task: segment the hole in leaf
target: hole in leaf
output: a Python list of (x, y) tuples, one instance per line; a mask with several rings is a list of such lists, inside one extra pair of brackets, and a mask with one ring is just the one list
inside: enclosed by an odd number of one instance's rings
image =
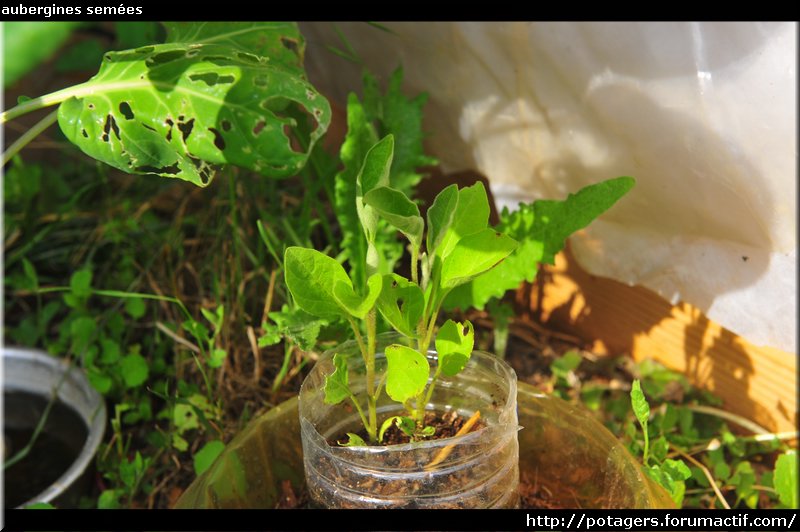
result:
[(230, 122), (227, 120), (222, 120), (221, 122), (221, 126), (223, 130), (223, 131), (227, 132), (231, 130), (232, 126)]
[(197, 48), (193, 48), (193, 49), (188, 50), (185, 55), (188, 58), (192, 58), (198, 55), (201, 49)]
[(191, 134), (195, 120), (194, 118), (186, 122), (180, 122), (176, 125), (182, 134), (182, 138), (184, 143), (186, 142), (189, 135)]
[(267, 76), (262, 75), (258, 75), (253, 78), (253, 83), (258, 87), (266, 87), (268, 84), (268, 80)]
[(170, 142), (172, 138), (172, 131), (174, 124), (174, 122), (169, 118), (165, 119), (165, 124), (169, 126), (169, 127), (168, 131), (166, 135), (166, 139), (169, 143)]
[(156, 129), (149, 125), (144, 123), (140, 124), (145, 128), (151, 131), (156, 132)]
[(160, 168), (147, 165), (136, 167), (137, 172), (160, 174), (176, 175), (180, 173), (179, 165), (175, 163), (169, 166)]
[(204, 56), (202, 60), (209, 62), (218, 66), (224, 66), (232, 64), (230, 58), (223, 56), (210, 55), (208, 56)]
[(251, 63), (256, 64), (261, 64), (261, 59), (256, 55), (244, 52), (237, 52), (237, 57), (242, 61)]
[(283, 128), (283, 132), (285, 136), (289, 139), (290, 148), (296, 153), (304, 154), (305, 152), (300, 143), (294, 134), (294, 130), (292, 129), (292, 125), (288, 124), (284, 124)]
[(130, 106), (127, 102), (121, 102), (119, 105), (119, 109), (120, 111), (127, 120), (131, 120), (134, 118), (134, 114)]
[(154, 55), (146, 60), (146, 64), (149, 66), (153, 66), (162, 65), (173, 61), (177, 59), (184, 58), (187, 50), (179, 49), (177, 50), (172, 50), (159, 53)]
[(214, 145), (221, 151), (225, 150), (226, 145), (224, 140), (220, 132), (215, 128), (207, 128), (214, 136)]
[(187, 154), (190, 161), (195, 167), (198, 171), (201, 182), (203, 185), (207, 185), (213, 177), (214, 173), (213, 167), (201, 159), (195, 157), (190, 154)]
[(296, 40), (285, 37), (281, 37), (281, 44), (287, 49), (292, 52), (296, 54), (298, 53), (298, 43)]
[(267, 123), (263, 120), (259, 120), (253, 128), (253, 134), (257, 136), (258, 135), (263, 131)]
[(87, 105), (88, 109), (93, 110), (95, 109), (95, 105), (92, 103), (90, 103)]
[(113, 116), (109, 114), (106, 116), (106, 120), (103, 127), (104, 132), (101, 138), (103, 142), (109, 142), (110, 138), (110, 133), (113, 129), (113, 131), (118, 140), (120, 140), (120, 136), (119, 129)]
[(213, 86), (219, 84), (229, 84), (234, 82), (235, 80), (234, 76), (230, 75), (220, 75), (214, 72), (209, 72), (207, 73), (190, 75), (189, 78), (192, 81), (202, 81), (208, 86)]
[(85, 129), (82, 129), (81, 132), (84, 138), (88, 138), (88, 134)]

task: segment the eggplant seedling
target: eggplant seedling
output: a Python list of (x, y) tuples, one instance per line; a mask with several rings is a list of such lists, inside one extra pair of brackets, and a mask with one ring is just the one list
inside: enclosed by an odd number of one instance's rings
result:
[[(433, 431), (424, 425), (425, 411), (439, 377), (457, 375), (468, 363), (474, 344), (474, 331), (471, 322), (458, 323), (450, 319), (441, 327), (435, 341), (438, 362), (432, 376), (427, 354), (433, 340), (437, 317), (447, 295), (455, 288), (490, 270), (516, 249), (517, 241), (489, 227), (489, 202), (482, 183), (459, 189), (453, 184), (439, 193), (427, 213), (427, 228), (416, 204), (402, 192), (389, 186), (389, 175), (394, 149), (394, 137), (388, 134), (369, 150), (357, 179), (357, 213), (367, 244), (365, 270), (368, 278), (362, 287), (356, 285), (339, 262), (313, 249), (289, 246), (285, 253), (285, 281), (298, 306), (310, 314), (326, 319), (344, 318), (352, 328), (366, 367), (366, 397), (358, 397), (348, 386), (347, 361), (339, 354), (334, 357), (335, 371), (326, 378), (325, 402), (332, 405), (349, 399), (358, 411), (371, 444), (379, 443), (392, 423), (415, 440), (431, 436)], [(375, 238), (379, 219), (385, 220), (408, 239), (411, 259), (410, 279), (394, 273), (382, 273), (380, 253)], [(376, 326), (378, 312), (394, 329), (411, 340), (412, 346), (394, 344), (385, 349), (387, 366), (383, 375), (376, 372)], [(376, 403), (383, 391), (393, 400), (404, 406), (407, 416), (392, 416), (378, 426)], [(362, 444), (351, 435), (348, 444)]]

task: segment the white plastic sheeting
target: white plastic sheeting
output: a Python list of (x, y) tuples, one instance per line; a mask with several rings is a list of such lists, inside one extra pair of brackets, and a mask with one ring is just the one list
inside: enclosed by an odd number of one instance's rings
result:
[[(390, 23), (391, 34), (359, 22), (337, 25), (369, 69), (385, 79), (396, 66), (403, 64), (408, 93), (426, 91), (431, 95), (425, 114), (429, 149), (449, 172), (472, 167), (488, 176), (498, 201), (513, 207), (520, 201), (561, 197), (591, 183), (620, 175), (633, 175), (638, 182), (634, 190), (602, 218), (571, 240), (576, 259), (591, 273), (649, 287), (674, 302), (684, 300), (703, 310), (709, 317), (752, 342), (796, 353), (797, 301), (797, 100), (797, 24), (788, 22), (658, 23), (460, 23)], [(360, 89), (360, 68), (326, 51), (325, 44), (345, 49), (329, 22), (302, 25), (309, 47), (307, 62), (313, 83), (342, 103), (347, 92)]]

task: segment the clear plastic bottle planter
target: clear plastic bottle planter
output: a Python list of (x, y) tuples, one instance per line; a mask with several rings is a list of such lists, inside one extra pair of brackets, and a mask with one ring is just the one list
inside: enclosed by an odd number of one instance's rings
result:
[[(554, 397), (541, 394), (528, 384), (519, 382), (517, 399), (519, 422), (523, 428), (519, 433), (520, 458), (519, 465), (521, 478), (534, 479), (550, 493), (548, 508), (618, 509), (633, 508), (645, 509), (676, 508), (670, 496), (646, 475), (638, 459), (632, 456), (623, 444), (586, 409)], [(298, 411), (298, 397), (295, 396), (251, 421), (228, 445), (212, 466), (189, 486), (176, 504), (176, 508), (274, 508), (283, 504), (294, 508), (294, 498), (305, 500), (307, 492)]]
[[(332, 359), (335, 353), (348, 354), (349, 386), (357, 397), (365, 389), (364, 364), (356, 343), (348, 342), (322, 356), (302, 385), (299, 399), (300, 425), (307, 487), (313, 506), (330, 508), (515, 508), (518, 503), (517, 489), (519, 477), (518, 457), (517, 382), (515, 372), (505, 362), (486, 352), (474, 351), (464, 371), (451, 378), (439, 378), (427, 408), (442, 412), (452, 410), (467, 418), (479, 409), (482, 426), (461, 436), (399, 445), (356, 447), (330, 446), (329, 441), (349, 431), (357, 432), (362, 423), (349, 400), (333, 406), (324, 403), (324, 380), (334, 369)], [(376, 369), (382, 371), (386, 363), (382, 351), (388, 344), (405, 342), (402, 337), (392, 334), (378, 337)], [(389, 416), (402, 414), (397, 405), (382, 393), (377, 406), (379, 424)], [(427, 355), (433, 369), (437, 363), (436, 352), (430, 351)]]

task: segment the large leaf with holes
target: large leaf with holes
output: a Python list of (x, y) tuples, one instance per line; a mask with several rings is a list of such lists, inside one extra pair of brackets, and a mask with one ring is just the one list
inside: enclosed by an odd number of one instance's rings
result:
[(168, 34), (165, 42), (176, 43), (217, 44), (229, 46), (237, 50), (237, 54), (246, 59), (248, 55), (266, 57), (273, 63), (302, 72), (305, 44), (297, 24), (289, 22), (163, 22)]
[[(59, 124), (67, 137), (89, 155), (126, 172), (140, 174), (150, 173), (184, 179), (205, 187), (213, 176), (213, 165), (227, 163), (247, 168), (272, 177), (288, 177), (302, 168), (313, 146), (326, 130), (330, 120), (330, 105), (304, 78), (284, 54), (279, 61), (270, 57), (242, 51), (242, 41), (228, 42), (234, 37), (203, 43), (208, 35), (193, 35), (202, 42), (173, 42), (107, 54), (98, 74), (86, 83), (75, 88), (73, 97), (63, 102), (59, 110)], [(314, 122), (310, 137), (295, 143), (301, 130), (295, 117), (299, 114)], [(280, 42), (285, 26), (263, 25), (264, 43), (269, 35)], [(291, 25), (290, 38), (295, 39), (297, 30)], [(188, 27), (181, 26), (182, 35), (189, 36)], [(252, 22), (241, 27), (252, 28)], [(298, 47), (303, 43), (292, 40)]]

